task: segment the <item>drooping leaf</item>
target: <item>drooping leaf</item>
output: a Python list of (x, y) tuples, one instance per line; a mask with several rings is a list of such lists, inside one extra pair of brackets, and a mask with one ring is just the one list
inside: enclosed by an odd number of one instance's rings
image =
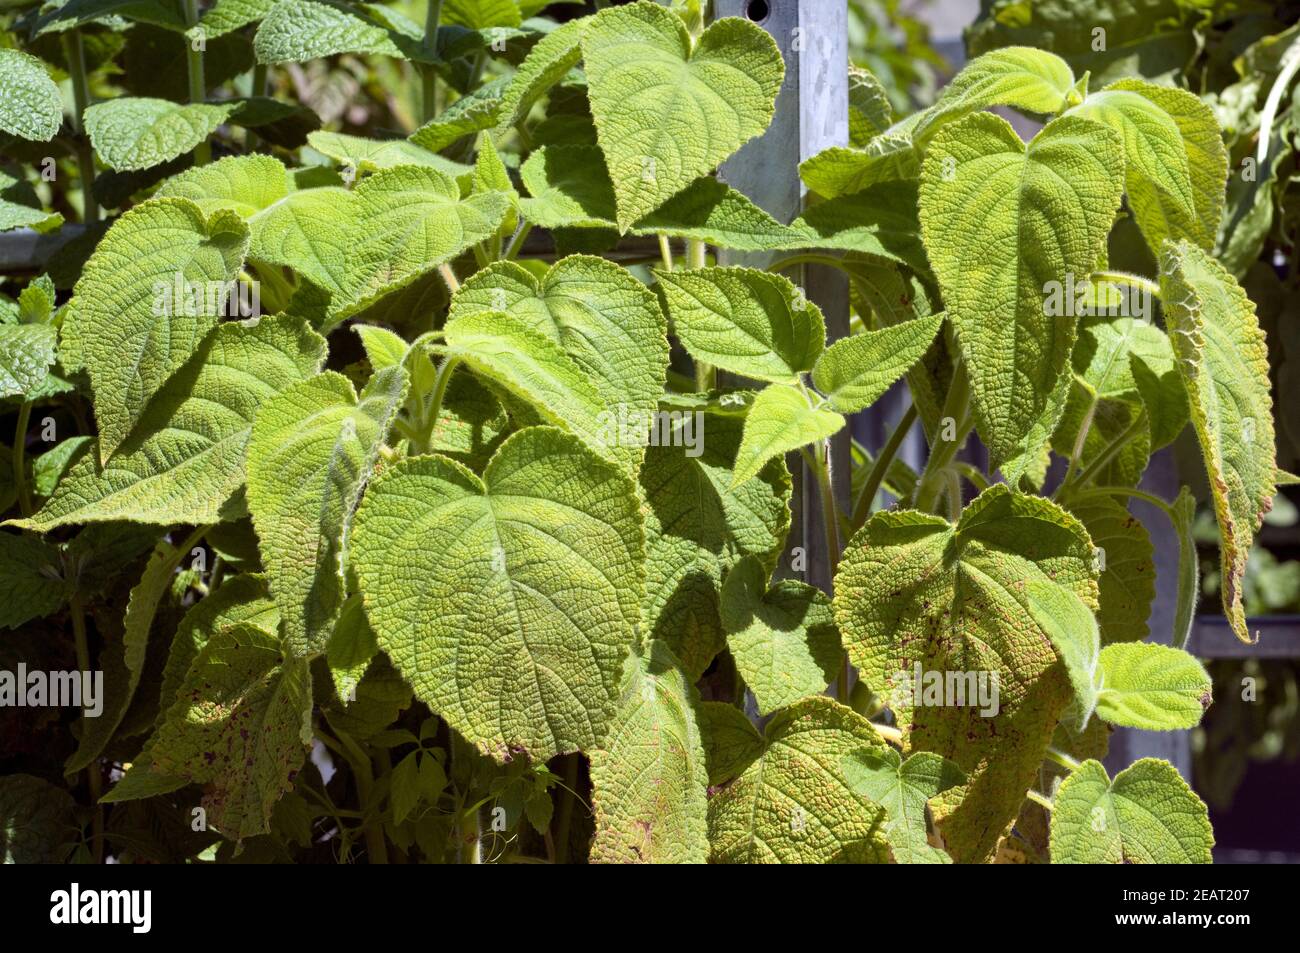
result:
[(701, 175), (707, 173), (768, 126), (785, 70), (780, 53), (771, 37), (750, 21), (728, 17), (711, 24), (694, 44), (681, 19), (660, 5), (643, 2), (603, 10), (587, 22), (581, 41), (596, 132), (616, 191), (619, 228), (623, 231)]
[(838, 413), (814, 405), (812, 395), (806, 391), (784, 384), (772, 384), (763, 389), (755, 400), (746, 419), (743, 439), (737, 455), (732, 485), (738, 487), (754, 477), (772, 458), (831, 437), (845, 425), (846, 419)]
[(0, 131), (31, 140), (47, 142), (57, 133), (63, 119), (63, 104), (58, 90), (42, 62), (35, 57), (15, 49), (1, 49), (0, 54)]
[(254, 421), (248, 454), (248, 499), (272, 593), (282, 613), (286, 646), (296, 655), (311, 655), (323, 650), (344, 599), (350, 532), (354, 509), (377, 458), (388, 428), (405, 399), (408, 377), (400, 366), (376, 373), (358, 398), (349, 381), (330, 371), (289, 387), (262, 405)]
[(620, 703), (603, 743), (591, 753), (592, 807), (595, 814), (595, 834), (588, 859), (595, 863), (705, 863), (708, 853), (705, 756), (695, 712), (698, 696), (665, 644), (655, 640), (644, 654), (635, 653), (627, 660)]
[(219, 210), (207, 218), (195, 204), (176, 197), (145, 202), (121, 216), (98, 244), (84, 267), (63, 321), (60, 358), (65, 367), (85, 366), (93, 389), (101, 462), (105, 462), (122, 444), (163, 382), (191, 357), (220, 316), (206, 311), (207, 294), (203, 294), (204, 307), (192, 309), (174, 295), (176, 287), (208, 289), (213, 282), (226, 287), (238, 274), (249, 239), (248, 227), (233, 213)]
[(513, 75), (503, 94), (496, 133), (501, 134), (511, 129), (524, 120), (537, 100), (564, 77), (577, 63), (581, 57), (581, 38), (587, 20), (579, 19), (563, 24), (546, 35), (535, 44)]
[(723, 777), (711, 777), (711, 784), (726, 782), (709, 800), (708, 819), (713, 863), (885, 863), (890, 857), (884, 831), (886, 810), (857, 796), (841, 765), (845, 756), (867, 749), (882, 756), (886, 746), (865, 718), (827, 697), (812, 697), (778, 712), (746, 757)]
[(639, 506), (632, 482), (622, 470), (586, 449), (576, 438), (550, 427), (531, 427), (507, 438), (480, 478), (444, 456), (411, 457), (386, 470), (369, 489), (358, 513), (353, 558), (367, 615), (381, 646), (424, 701), (468, 740), (499, 761), (523, 752), (536, 763), (566, 751), (590, 750), (604, 739), (618, 700), (623, 666), (641, 616), (643, 539)]
[(1212, 683), (1202, 664), (1193, 656), (1180, 649), (1153, 643), (1132, 643), (1108, 646), (1100, 653), (1103, 687), (1098, 699), (1097, 716), (1110, 723), (1145, 730), (1175, 730), (1196, 727), (1211, 701)]
[(244, 482), (246, 449), (257, 409), (280, 391), (316, 373), (324, 360), (326, 343), (299, 319), (276, 315), (251, 325), (231, 321), (213, 330), (188, 363), (169, 379), (146, 406), (133, 433), (102, 468), (93, 450), (78, 457), (42, 509), (19, 525), (44, 532), (66, 524), (125, 520), (166, 525), (215, 523), (232, 508), (233, 498)]
[(1053, 121), (1026, 146), (1006, 121), (989, 114), (977, 114), (948, 125), (937, 134), (926, 157), (920, 193), (921, 221), (926, 243), (971, 381), (976, 424), (996, 466), (1014, 455), (1035, 424), (1051, 412), (1059, 381), (1066, 371), (1075, 337), (1075, 321), (1045, 313), (1044, 298), (1048, 283), (1091, 274), (1101, 252), (1120, 198), (1122, 155), (1117, 135), (1100, 125), (1071, 116)]
[(467, 166), (444, 157), (404, 139), (373, 139), (330, 131), (317, 131), (309, 134), (308, 141), (312, 148), (338, 163), (359, 173), (369, 173), (404, 165), (414, 165), (434, 168), (453, 176), (459, 176), (470, 171)]
[(1165, 317), (1189, 399), (1191, 416), (1207, 469), (1221, 541), (1222, 603), (1234, 632), (1241, 641), (1249, 642), (1241, 584), (1253, 537), (1271, 506), (1275, 488), (1276, 453), (1266, 343), (1255, 316), (1254, 306), (1232, 276), (1213, 258), (1187, 241), (1166, 244), (1160, 257), (1162, 298)]
[(793, 580), (780, 580), (768, 588), (768, 570), (758, 557), (748, 555), (729, 570), (721, 589), (721, 614), (728, 646), (747, 687), (754, 693), (760, 713), (766, 714), (823, 691), (834, 680), (844, 657), (828, 597), (815, 587)]
[(206, 786), (202, 802), (209, 824), (235, 841), (269, 831), (272, 808), (292, 786), (311, 739), (311, 679), (307, 660), (287, 657), (280, 640), (249, 623), (237, 623), (214, 633), (200, 650), (182, 684), (177, 699), (122, 781), (101, 799), (105, 804), (171, 789), (188, 782)]
[(1053, 863), (1210, 863), (1213, 838), (1206, 807), (1169, 762), (1144, 757), (1110, 779), (1101, 763), (1088, 759), (1064, 781), (1055, 796), (1051, 824), (1051, 858)]
[[(910, 511), (876, 513), (849, 542), (835, 582), (834, 608), (845, 645), (863, 680), (878, 694), (886, 695), (911, 751), (933, 751), (957, 763), (969, 778), (959, 804), (940, 821), (946, 845), (955, 860), (965, 862), (989, 857), (1035, 778), (1054, 725), (1072, 698), (1069, 683), (1050, 638), (1035, 619), (1026, 589), (1027, 581), (1064, 588), (1091, 610), (1097, 603), (1092, 547), (1082, 524), (1047, 500), (1015, 493), (997, 484), (969, 503), (955, 526), (942, 518)], [(947, 705), (928, 704), (915, 684), (937, 676), (953, 693)]]
[(812, 371), (813, 382), (828, 398), (832, 407), (844, 413), (852, 413), (869, 407), (897, 380), (916, 364), (928, 350), (942, 325), (944, 316), (942, 312), (845, 338), (835, 343), (819, 357)]
[(1069, 729), (1078, 732), (1083, 731), (1096, 706), (1101, 684), (1101, 675), (1099, 666), (1100, 636), (1093, 610), (1075, 593), (1054, 583), (1036, 577), (1025, 580), (1023, 588), (1029, 612), (1040, 631), (1047, 635), (1065, 668), (1074, 696), (1070, 711), (1073, 721), (1062, 721)]
[(897, 863), (952, 863), (948, 855), (928, 843), (926, 809), (928, 800), (964, 782), (964, 775), (956, 765), (941, 756), (928, 752), (918, 752), (904, 760), (896, 750), (889, 747), (852, 753), (843, 759), (842, 768), (849, 784), (857, 794), (884, 808), (886, 815), (884, 830)]
[(202, 103), (180, 104), (160, 99), (137, 97), (123, 97), (98, 103), (87, 108), (84, 117), (85, 129), (99, 158), (110, 168), (119, 172), (149, 169), (191, 151), (206, 140), (229, 116), (233, 108), (232, 104)]
[(734, 267), (656, 273), (665, 296), (676, 335), (695, 359), (751, 378), (788, 383), (797, 380), (800, 372), (810, 371), (825, 345), (825, 327), (821, 311), (784, 277), (748, 268)]

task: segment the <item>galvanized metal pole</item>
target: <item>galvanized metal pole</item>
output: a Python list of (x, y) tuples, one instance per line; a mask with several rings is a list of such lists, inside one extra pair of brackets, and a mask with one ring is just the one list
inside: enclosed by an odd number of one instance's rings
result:
[[(721, 167), (720, 177), (782, 222), (789, 222), (803, 210), (805, 192), (798, 174), (798, 163), (830, 146), (848, 143), (847, 0), (714, 0), (714, 17), (736, 16), (751, 19), (774, 38), (786, 63), (785, 79), (776, 102), (774, 119), (765, 134), (748, 143)], [(790, 464), (795, 477), (794, 520), (789, 550), (779, 572), (801, 578), (830, 592), (833, 559), (827, 548), (816, 479), (795, 455)], [(848, 335), (848, 280), (838, 270), (822, 267), (804, 267), (795, 280), (824, 313), (829, 341)], [(831, 441), (830, 456), (834, 495), (843, 513), (849, 509), (851, 437), (847, 427)], [(772, 263), (772, 255), (724, 255), (724, 261), (762, 267)]]

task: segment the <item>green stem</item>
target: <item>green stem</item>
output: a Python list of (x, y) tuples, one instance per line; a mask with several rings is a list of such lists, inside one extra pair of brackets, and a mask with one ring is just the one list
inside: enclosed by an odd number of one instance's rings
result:
[(1093, 284), (1104, 282), (1127, 285), (1143, 291), (1151, 295), (1155, 300), (1160, 300), (1161, 292), (1159, 285), (1155, 282), (1141, 276), (1127, 272), (1104, 270), (1095, 272), (1091, 275), (1090, 279)]
[(1099, 403), (1098, 397), (1094, 394), (1091, 399), (1080, 425), (1072, 450), (1066, 473), (1061, 482), (1053, 493), (1052, 497), (1053, 501), (1070, 482), (1080, 466), (1087, 438), (1094, 420)]
[(687, 245), (687, 267), (693, 269), (701, 269), (707, 266), (707, 245), (703, 240), (690, 239)]
[(532, 223), (524, 222), (515, 234), (506, 249), (505, 256), (506, 260), (516, 260), (523, 249), (526, 240), (533, 228)]
[(1141, 500), (1161, 509), (1166, 515), (1172, 517), (1172, 505), (1158, 496), (1139, 489), (1119, 486), (1101, 486), (1099, 487), (1084, 487), (1071, 495), (1072, 502), (1078, 502), (1089, 498), (1113, 496), (1123, 496)]
[(854, 507), (851, 525), (854, 530), (860, 528), (865, 522), (869, 514), (871, 505), (887, 473), (889, 467), (918, 416), (916, 405), (911, 403), (872, 464)]
[(94, 156), (89, 140), (84, 136), (83, 121), (84, 114), (90, 103), (90, 98), (82, 37), (79, 28), (62, 33), (62, 44), (69, 71), (74, 101), (74, 112), (70, 123), (77, 141), (76, 151), (81, 183), (84, 222), (89, 223), (99, 222), (101, 215), (100, 209), (93, 195), (93, 187), (95, 176)]
[(1062, 767), (1066, 768), (1072, 772), (1078, 770), (1081, 764), (1078, 760), (1054, 747), (1049, 746), (1046, 751), (1046, 759), (1055, 763)]
[[(918, 481), (914, 501), (914, 508), (926, 512), (932, 512), (944, 484), (943, 472), (964, 443), (973, 423), (969, 410), (970, 394), (969, 380), (960, 361), (953, 369), (953, 376), (941, 415), (940, 433), (931, 449), (926, 465)], [(943, 420), (953, 419), (955, 427), (954, 438), (950, 440), (942, 439)]]
[(555, 839), (555, 862), (559, 864), (567, 863), (570, 837), (574, 807), (577, 798), (576, 793), (580, 763), (577, 753), (565, 756), (564, 780), (558, 814)]
[(25, 452), (32, 405), (31, 401), (23, 401), (18, 412), (12, 456), (13, 479), (22, 516), (29, 517), (34, 510), (26, 476)]
[(1058, 488), (1058, 494), (1064, 492), (1066, 497), (1071, 496), (1081, 487), (1087, 486), (1118, 454), (1127, 443), (1147, 427), (1147, 415), (1144, 407), (1129, 425), (1110, 442), (1079, 475), (1072, 484)]
[[(436, 101), (437, 73), (432, 63), (426, 63), (419, 66), (421, 74), (421, 102), (422, 120), (426, 123), (433, 119), (437, 113)], [(426, 52), (437, 56), (437, 37), (443, 0), (427, 0), (424, 41)]]
[(373, 864), (388, 864), (387, 844), (383, 831), (381, 816), (372, 800), (374, 776), (370, 759), (353, 738), (330, 723), (340, 746), (340, 751), (351, 766), (356, 780), (361, 809), (364, 817), (363, 830), (369, 862)]
[[(840, 515), (835, 500), (831, 472), (828, 441), (820, 440), (815, 444), (811, 462), (817, 485), (821, 505), (823, 528), (831, 578), (837, 573), (841, 552)], [(842, 658), (836, 681), (836, 689), (838, 700), (847, 705), (850, 697), (850, 664), (846, 653)]]
[(664, 232), (657, 235), (664, 271), (671, 274), (673, 271), (673, 257), (670, 242), (668, 237)]
[(459, 357), (445, 357), (438, 370), (429, 407), (425, 410), (424, 426), (419, 444), (416, 448), (417, 453), (430, 453), (434, 433), (451, 377), (460, 362)]
[[(195, 49), (191, 38), (185, 36), (189, 103), (202, 103), (206, 97), (206, 86), (204, 74), (203, 52)], [(211, 161), (211, 144), (206, 139), (194, 149), (194, 166), (202, 166)], [(199, 21), (197, 0), (185, 0), (186, 19), (191, 28), (197, 25)]]
[[(94, 812), (92, 823), (92, 851), (95, 863), (103, 863), (104, 808), (99, 802), (102, 795), (102, 775), (100, 769), (99, 758), (94, 758), (86, 768), (88, 789), (91, 797)], [(85, 610), (81, 595), (78, 593), (71, 596), (69, 609), (73, 626), (76, 656), (79, 670), (83, 672), (91, 672), (91, 666), (87, 633), (85, 621)]]
[[(265, 96), (268, 88), (269, 72), (269, 65), (258, 62), (254, 65), (250, 83), (250, 96), (255, 97)], [(256, 151), (260, 142), (259, 138), (254, 129), (246, 129), (245, 134), (245, 147), (249, 152)]]
[(1053, 805), (1051, 801), (1043, 795), (1033, 789), (1029, 789), (1026, 793), (1028, 799), (1039, 805), (1049, 812), (1053, 811)]

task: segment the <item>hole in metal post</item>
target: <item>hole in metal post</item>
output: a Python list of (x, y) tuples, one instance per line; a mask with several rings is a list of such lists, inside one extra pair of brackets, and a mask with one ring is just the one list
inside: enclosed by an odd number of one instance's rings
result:
[(763, 0), (750, 0), (746, 8), (746, 15), (751, 22), (760, 23), (768, 17), (770, 10), (769, 4)]

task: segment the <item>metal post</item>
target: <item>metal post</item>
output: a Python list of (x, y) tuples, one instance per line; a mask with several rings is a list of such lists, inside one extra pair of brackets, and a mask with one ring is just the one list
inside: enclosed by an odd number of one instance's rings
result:
[[(797, 172), (799, 163), (830, 146), (848, 144), (847, 1), (840, 0), (714, 0), (715, 17), (735, 16), (751, 19), (774, 38), (785, 60), (786, 72), (771, 125), (763, 135), (749, 142), (720, 168), (720, 178), (786, 224), (802, 212), (805, 194)], [(792, 546), (801, 548), (807, 564), (802, 578), (829, 593), (832, 581), (831, 555), (827, 552), (816, 481), (794, 454), (790, 463), (794, 478)], [(805, 267), (795, 281), (825, 315), (828, 343), (848, 334), (848, 284), (842, 273), (826, 267)], [(837, 502), (845, 513), (849, 507), (851, 436), (847, 427), (831, 441), (832, 481)], [(772, 255), (723, 255), (723, 261), (760, 267), (771, 263)], [(781, 572), (791, 575), (793, 552), (782, 563)]]

